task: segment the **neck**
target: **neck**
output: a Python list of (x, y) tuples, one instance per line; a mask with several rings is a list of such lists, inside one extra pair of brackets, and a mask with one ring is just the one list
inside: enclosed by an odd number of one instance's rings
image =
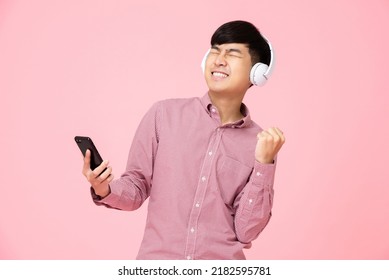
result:
[(222, 125), (234, 122), (239, 120), (243, 118), (244, 117), (241, 112), (241, 106), (243, 98), (243, 96), (227, 96), (222, 94), (209, 92), (209, 96), (213, 105), (217, 107), (220, 117), (220, 118)]

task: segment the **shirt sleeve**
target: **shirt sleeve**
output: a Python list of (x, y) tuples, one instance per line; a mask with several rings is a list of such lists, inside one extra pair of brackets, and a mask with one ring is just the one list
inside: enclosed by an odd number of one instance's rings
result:
[(258, 237), (258, 236), (266, 226), (270, 220), (273, 201), (274, 191), (273, 187), (274, 181), (276, 162), (269, 164), (263, 164), (256, 161), (254, 165), (254, 168), (247, 184), (239, 194), (234, 202), (234, 208), (236, 209), (235, 222), (235, 229), (238, 240), (243, 243), (249, 243)]
[(157, 152), (159, 140), (159, 132), (161, 116), (160, 102), (154, 104), (141, 121), (135, 134), (128, 156), (126, 168), (120, 178), (113, 180), (110, 184), (110, 194), (105, 197), (100, 199), (91, 192), (93, 201), (97, 205), (103, 205), (109, 208), (112, 208), (129, 211), (138, 209), (149, 196), (152, 185), (152, 179), (154, 160)]

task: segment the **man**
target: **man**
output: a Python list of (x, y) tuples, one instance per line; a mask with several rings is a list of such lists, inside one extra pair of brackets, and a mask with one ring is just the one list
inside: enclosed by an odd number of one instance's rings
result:
[(251, 120), (249, 110), (242, 102), (245, 93), (253, 85), (249, 78), (251, 69), (257, 62), (270, 63), (270, 46), (252, 23), (241, 21), (233, 21), (223, 25), (216, 30), (211, 40), (211, 49), (205, 60), (203, 71), (209, 90), (203, 97), (197, 98), (164, 100), (156, 103), (143, 118), (134, 137), (130, 150), (126, 170), (119, 179), (113, 180), (112, 169), (106, 160), (94, 170), (90, 169), (90, 151), (85, 154), (83, 173), (91, 185), (92, 196), (96, 204), (123, 210), (134, 210), (140, 207), (145, 200), (149, 198), (148, 213), (144, 235), (137, 259), (245, 259), (243, 248), (249, 248), (252, 242), (266, 226), (271, 215), (276, 157), (285, 140), (282, 132), (276, 127), (263, 130)]

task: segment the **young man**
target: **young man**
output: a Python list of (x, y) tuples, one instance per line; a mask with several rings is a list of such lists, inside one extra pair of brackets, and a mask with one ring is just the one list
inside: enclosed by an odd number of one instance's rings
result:
[[(143, 118), (134, 137), (130, 150), (126, 170), (119, 179), (113, 180), (112, 169), (105, 160), (95, 171), (90, 169), (90, 152), (85, 155), (83, 173), (91, 185), (92, 196), (96, 204), (123, 210), (134, 210), (140, 207), (145, 200), (149, 197), (148, 214), (144, 235), (137, 259), (245, 259), (243, 248), (249, 248), (252, 242), (266, 226), (270, 218), (273, 199), (273, 186), (275, 170), (275, 158), (285, 140), (282, 132), (274, 127), (263, 131), (250, 117), (249, 109), (242, 103), (245, 93), (252, 85), (249, 76), (253, 65), (260, 61), (266, 64), (270, 63), (270, 49), (268, 43), (251, 23), (240, 21), (233, 21), (223, 25), (216, 30), (211, 40), (211, 49), (205, 60), (204, 74), (209, 90), (203, 97), (197, 98), (164, 100), (156, 103)], [(100, 174), (106, 167), (106, 171)]]

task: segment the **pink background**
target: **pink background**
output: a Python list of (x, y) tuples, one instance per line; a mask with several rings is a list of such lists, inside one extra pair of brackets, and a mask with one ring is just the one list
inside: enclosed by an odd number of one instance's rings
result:
[(389, 94), (388, 74), (389, 70), (389, 4), (388, 0), (354, 1), (303, 1), (261, 1), (98, 1), (92, 0), (55, 1), (49, 0), (21, 1), (1, 0), (0, 5), (0, 91), (1, 95), (0, 184), (0, 259), (134, 259), (142, 237), (147, 205), (135, 212), (121, 212), (94, 206), (90, 198), (89, 187), (81, 173), (82, 157), (73, 139), (74, 135), (87, 135), (93, 138), (102, 155), (111, 161), (116, 178), (124, 171), (128, 150), (139, 120), (154, 101), (172, 97), (202, 96), (207, 89), (199, 65), (209, 45), (209, 38), (218, 26), (227, 21), (241, 19), (253, 22), (272, 42), (277, 54), (276, 71), (266, 87), (250, 89), (245, 99), (255, 119), (265, 128), (276, 125), (282, 128), (288, 139), (280, 154), (275, 185), (275, 204), (271, 222), (246, 254), (249, 259), (389, 259), (389, 185), (388, 181), (389, 141), (388, 122)]

